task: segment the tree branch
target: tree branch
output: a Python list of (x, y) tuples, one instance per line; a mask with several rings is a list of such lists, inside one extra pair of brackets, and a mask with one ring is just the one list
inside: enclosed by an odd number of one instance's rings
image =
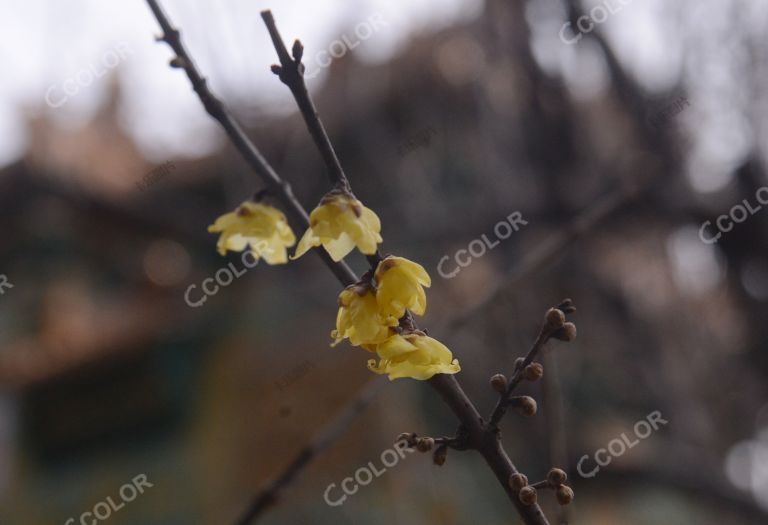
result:
[(324, 160), (332, 183), (349, 191), (350, 186), (339, 160), (306, 87), (303, 74), (305, 69), (301, 61), (303, 54), (303, 46), (299, 40), (294, 41), (291, 58), (279, 33), (273, 16), (270, 10), (261, 11), (261, 16), (268, 30), (281, 64), (273, 66), (272, 70), (291, 91), (312, 137)]
[[(247, 163), (267, 185), (270, 191), (283, 203), (289, 215), (305, 229), (309, 226), (308, 214), (293, 194), (290, 184), (278, 175), (247, 136), (223, 103), (214, 95), (208, 87), (206, 79), (202, 76), (182, 42), (180, 32), (173, 26), (157, 0), (146, 0), (164, 34), (158, 39), (167, 43), (177, 56), (170, 62), (172, 66), (184, 69), (194, 89), (206, 110), (224, 129), (233, 144)], [(357, 281), (356, 275), (344, 261), (334, 262), (324, 250), (314, 250), (339, 280), (346, 286)]]
[[(292, 215), (306, 226), (309, 221), (306, 212), (293, 195), (288, 183), (278, 176), (251, 142), (220, 100), (212, 94), (181, 41), (179, 31), (174, 29), (156, 0), (146, 0), (164, 32), (162, 40), (169, 44), (177, 55), (171, 64), (184, 69), (207, 112), (222, 125), (232, 141), (248, 163), (262, 178), (288, 208)], [(537, 504), (524, 505), (509, 484), (509, 477), (517, 471), (501, 445), (499, 432), (485, 424), (479, 413), (452, 375), (438, 375), (427, 381), (441, 396), (453, 411), (469, 434), (471, 442), (491, 468), (527, 525), (550, 525)], [(312, 134), (330, 169), (333, 183), (348, 187), (348, 182), (342, 171), (338, 160), (301, 79), (296, 90), (292, 89)], [(277, 491), (291, 480), (314, 455), (305, 449), (292, 463), (290, 468), (274, 483), (272, 489), (263, 494), (264, 499), (255, 502), (238, 523), (247, 525), (258, 510), (272, 502)], [(294, 46), (294, 61), (289, 59), (273, 20), (268, 13), (262, 13), (283, 64), (281, 72), (288, 78), (292, 75), (286, 66), (295, 68), (295, 74), (300, 78), (302, 48), (299, 44)], [(357, 281), (355, 274), (344, 264), (334, 264), (323, 250), (317, 250), (326, 263), (344, 286)], [(334, 430), (340, 431), (347, 426), (357, 412), (351, 411)], [(334, 432), (321, 438), (321, 444), (327, 445), (333, 441)], [(364, 402), (353, 405), (359, 408), (368, 404)]]

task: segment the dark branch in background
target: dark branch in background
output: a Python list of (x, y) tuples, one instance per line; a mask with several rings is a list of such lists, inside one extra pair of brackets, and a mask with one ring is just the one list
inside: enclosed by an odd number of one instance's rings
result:
[(277, 501), (283, 489), (293, 481), (307, 466), (311, 461), (335, 442), (340, 436), (344, 434), (357, 416), (363, 413), (371, 402), (388, 382), (382, 378), (374, 378), (368, 382), (348, 406), (344, 407), (336, 417), (318, 433), (314, 439), (300, 451), (283, 472), (256, 495), (247, 509), (239, 519), (236, 525), (246, 525), (250, 523)]
[[(199, 71), (182, 42), (179, 31), (173, 27), (157, 0), (146, 0), (164, 34), (158, 39), (167, 43), (177, 56), (171, 61), (171, 66), (184, 69), (194, 89), (209, 115), (219, 122), (226, 132), (231, 141), (251, 168), (256, 172), (267, 185), (270, 192), (282, 202), (291, 218), (306, 229), (309, 223), (308, 214), (293, 194), (290, 184), (278, 175), (247, 136), (241, 127), (223, 104), (209, 89), (206, 80)], [(357, 281), (355, 274), (344, 261), (334, 262), (324, 250), (314, 250), (342, 283), (348, 285)]]

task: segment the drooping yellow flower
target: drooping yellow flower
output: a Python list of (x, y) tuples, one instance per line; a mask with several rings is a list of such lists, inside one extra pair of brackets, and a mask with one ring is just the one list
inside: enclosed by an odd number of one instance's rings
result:
[(389, 256), (380, 262), (375, 273), (375, 277), (378, 284), (377, 299), (382, 314), (392, 316), (398, 319), (404, 315), (407, 308), (417, 315), (423, 315), (426, 310), (426, 294), (423, 286), (429, 287), (431, 283), (430, 277), (422, 266), (407, 259), (400, 257)]
[(216, 219), (215, 223), (207, 228), (210, 233), (221, 233), (217, 245), (218, 252), (224, 256), (227, 250), (236, 251), (244, 251), (249, 245), (252, 254), (256, 260), (262, 258), (271, 265), (288, 263), (287, 247), (293, 246), (296, 240), (293, 232), (288, 224), (285, 216), (280, 210), (268, 205), (247, 201), (242, 204), (234, 211), (223, 215)]
[(334, 261), (340, 261), (356, 247), (364, 254), (371, 255), (376, 253), (377, 245), (382, 242), (380, 221), (377, 215), (350, 194), (342, 191), (334, 190), (325, 195), (318, 206), (310, 213), (310, 226), (300, 240), (292, 259), (296, 259), (306, 253), (310, 248), (322, 245)]
[(398, 325), (398, 320), (391, 317), (385, 317), (380, 315), (374, 291), (370, 285), (356, 284), (348, 287), (342, 291), (339, 297), (339, 310), (337, 315), (336, 330), (332, 331), (330, 336), (335, 339), (333, 347), (347, 337), (353, 346), (367, 345), (373, 345), (384, 342), (391, 335), (390, 328)]
[(437, 374), (455, 374), (461, 370), (458, 360), (453, 358), (451, 351), (444, 345), (435, 339), (425, 335), (421, 332), (414, 332), (403, 335), (394, 335), (375, 347), (380, 359), (378, 366), (375, 360), (369, 360), (367, 368), (378, 374), (388, 374), (390, 380), (407, 377), (419, 380), (427, 380)]

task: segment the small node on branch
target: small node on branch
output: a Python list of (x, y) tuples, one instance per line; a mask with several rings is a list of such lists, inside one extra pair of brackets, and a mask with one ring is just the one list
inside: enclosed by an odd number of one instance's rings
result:
[(281, 66), (277, 64), (273, 64), (272, 66), (271, 64), (270, 70), (276, 75), (280, 76), (282, 72), (282, 66)]
[(559, 329), (553, 333), (552, 332), (552, 337), (564, 341), (568, 342), (574, 340), (577, 335), (577, 330), (575, 324), (569, 322), (566, 323)]
[(182, 69), (186, 67), (186, 61), (182, 58), (177, 56), (170, 60), (169, 65), (173, 68), (182, 68)]
[(438, 446), (435, 450), (433, 454), (433, 461), (436, 465), (441, 466), (445, 463), (447, 456), (448, 449), (447, 445), (444, 443)]
[(563, 470), (556, 468), (552, 468), (548, 473), (547, 477), (547, 481), (552, 488), (556, 488), (564, 484), (567, 479), (567, 474)]
[(510, 476), (508, 482), (511, 488), (516, 491), (520, 491), (524, 487), (528, 486), (528, 477), (521, 473), (516, 473), (511, 475)]
[(523, 374), (525, 379), (532, 382), (539, 380), (543, 376), (544, 370), (543, 365), (535, 362), (528, 365), (524, 370)]
[(527, 506), (534, 505), (537, 501), (537, 493), (536, 489), (530, 486), (525, 486), (520, 490), (519, 494), (519, 498), (522, 503)]
[(509, 406), (519, 409), (522, 414), (526, 416), (534, 416), (537, 412), (537, 405), (536, 401), (532, 398), (528, 396), (516, 396), (509, 399)]
[(564, 312), (556, 308), (550, 308), (547, 312), (545, 316), (545, 330), (548, 332), (553, 332), (559, 329), (564, 325), (565, 321), (565, 316)]
[(433, 448), (435, 443), (434, 439), (430, 437), (420, 438), (416, 441), (416, 447), (418, 451), (425, 453), (431, 451)]
[(556, 492), (556, 498), (559, 504), (564, 506), (570, 504), (573, 500), (575, 495), (573, 490), (569, 487), (565, 485), (561, 485)]
[(301, 62), (303, 56), (304, 46), (297, 38), (294, 42), (292, 49), (292, 55), (296, 63)]
[(505, 375), (501, 374), (496, 374), (490, 378), (490, 384), (494, 390), (499, 393), (503, 393), (506, 391), (508, 383)]
[(519, 357), (515, 360), (514, 365), (514, 371), (517, 372), (523, 365), (525, 361), (525, 358), (521, 357)]

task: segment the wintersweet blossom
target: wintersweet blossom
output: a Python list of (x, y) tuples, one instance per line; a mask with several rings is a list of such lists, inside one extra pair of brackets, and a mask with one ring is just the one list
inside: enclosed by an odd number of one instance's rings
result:
[(458, 360), (453, 358), (451, 351), (443, 344), (419, 331), (394, 335), (375, 347), (380, 360), (378, 365), (374, 359), (368, 361), (368, 368), (378, 374), (388, 374), (390, 380), (407, 377), (419, 380), (427, 380), (437, 374), (455, 374), (461, 370)]
[(218, 252), (223, 255), (228, 251), (243, 251), (249, 246), (255, 259), (263, 258), (267, 263), (272, 265), (288, 263), (287, 247), (293, 246), (296, 242), (295, 235), (288, 224), (285, 216), (280, 210), (268, 205), (247, 201), (240, 205), (235, 211), (227, 213), (217, 218), (214, 224), (208, 227), (209, 233), (221, 233), (217, 245)]
[(430, 277), (424, 268), (418, 264), (402, 257), (388, 256), (379, 263), (375, 273), (375, 278), (378, 284), (377, 299), (381, 314), (391, 316), (400, 319), (404, 314), (407, 308), (417, 315), (423, 315), (426, 310), (426, 294), (423, 288), (431, 285)]
[(336, 328), (331, 334), (335, 341), (331, 344), (334, 346), (346, 338), (353, 346), (368, 345), (373, 345), (384, 342), (391, 335), (390, 327), (397, 326), (398, 322), (396, 318), (382, 316), (379, 311), (374, 289), (371, 285), (359, 283), (345, 288), (339, 296), (339, 310), (337, 315)]
[(365, 206), (350, 193), (338, 190), (334, 190), (325, 195), (318, 206), (310, 213), (310, 226), (300, 240), (292, 259), (296, 259), (313, 247), (323, 246), (334, 261), (340, 261), (356, 247), (364, 254), (371, 255), (376, 253), (378, 244), (382, 242), (380, 220), (374, 212)]

